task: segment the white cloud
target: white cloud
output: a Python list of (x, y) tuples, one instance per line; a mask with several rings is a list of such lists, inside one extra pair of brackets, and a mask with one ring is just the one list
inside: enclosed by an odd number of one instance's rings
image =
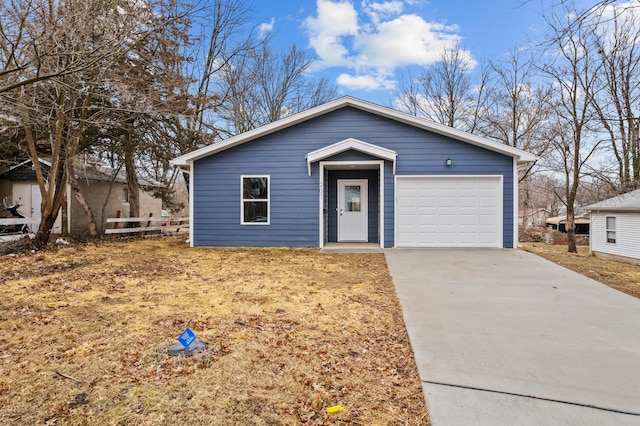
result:
[[(428, 21), (416, 14), (405, 13), (405, 6), (415, 3), (410, 0), (392, 0), (386, 1), (362, 0), (360, 4), (362, 13), (359, 14), (352, 2), (347, 0), (317, 0), (317, 15), (308, 17), (305, 21), (304, 26), (308, 33), (310, 47), (314, 49), (318, 59), (313, 66), (315, 70), (336, 67), (343, 67), (353, 71), (349, 73), (344, 73), (336, 80), (339, 85), (349, 88), (360, 88), (372, 90), (393, 88), (395, 81), (389, 78), (398, 67), (410, 65), (428, 66), (438, 61), (445, 50), (453, 48), (461, 43), (457, 26)], [(468, 54), (470, 63), (475, 64), (470, 52), (464, 52)]]
[(387, 76), (381, 75), (357, 75), (355, 76), (344, 73), (337, 78), (337, 84), (348, 89), (355, 90), (392, 90), (396, 84), (396, 80), (390, 80)]
[(275, 18), (270, 18), (272, 19), (268, 22), (262, 23), (258, 26), (258, 34), (259, 38), (263, 39), (273, 31), (275, 23)]
[(398, 0), (383, 2), (382, 3), (378, 2), (363, 0), (362, 5), (363, 10), (371, 19), (374, 23), (378, 23), (382, 19), (396, 16), (404, 11), (404, 6), (403, 2)]
[(317, 0), (317, 17), (308, 17), (304, 24), (308, 31), (310, 44), (322, 61), (328, 66), (337, 66), (346, 64), (346, 57), (349, 53), (348, 49), (344, 46), (344, 37), (349, 36), (355, 36), (358, 31), (358, 18), (357, 13), (352, 4), (347, 1), (341, 1)]
[(597, 30), (602, 35), (611, 43), (615, 42), (616, 33), (620, 36), (621, 32), (629, 31), (633, 34), (640, 30), (640, 25), (639, 21), (640, 15), (640, 9), (637, 2), (624, 2), (618, 3), (608, 4), (604, 6), (600, 5), (596, 5), (592, 9), (593, 16), (590, 17), (594, 21), (599, 21)]
[(359, 64), (377, 68), (392, 69), (396, 67), (412, 64), (421, 65), (426, 65), (436, 62), (440, 57), (444, 49), (450, 48), (456, 45), (460, 39), (458, 35), (452, 33), (456, 28), (437, 23), (431, 23), (416, 15), (403, 15), (391, 21), (382, 22), (376, 28), (376, 32), (369, 34), (365, 34), (358, 38), (356, 46), (359, 52), (358, 59)]

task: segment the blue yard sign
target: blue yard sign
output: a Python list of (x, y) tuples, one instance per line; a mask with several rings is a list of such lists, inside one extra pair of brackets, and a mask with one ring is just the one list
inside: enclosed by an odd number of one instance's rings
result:
[(188, 348), (193, 342), (196, 338), (196, 336), (190, 328), (186, 328), (186, 330), (178, 337), (178, 341), (186, 348)]

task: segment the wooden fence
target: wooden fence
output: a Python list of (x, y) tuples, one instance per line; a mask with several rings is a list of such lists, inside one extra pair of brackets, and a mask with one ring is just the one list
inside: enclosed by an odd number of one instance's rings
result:
[(22, 224), (32, 225), (40, 222), (40, 218), (0, 218), (0, 226), (1, 226), (24, 225)]
[[(0, 218), (0, 227), (8, 226), (23, 225), (29, 225), (30, 229), (30, 233), (27, 235), (33, 236), (34, 231), (33, 226), (39, 224), (40, 219), (26, 218)], [(3, 229), (0, 233), (0, 243), (12, 241), (22, 238), (25, 234), (21, 232), (6, 233)]]
[[(106, 219), (106, 224), (114, 224), (113, 228), (109, 229), (105, 229), (105, 234), (122, 234), (145, 233), (157, 233), (178, 234), (187, 233), (189, 230), (189, 217), (176, 218), (156, 217), (148, 216), (150, 217), (124, 218), (110, 218)], [(124, 226), (119, 225), (124, 224)]]
[[(188, 217), (169, 218), (165, 217), (150, 217), (128, 218), (110, 218), (106, 219), (106, 224), (114, 224), (112, 229), (105, 229), (105, 234), (122, 234), (145, 233), (176, 234), (181, 234), (188, 233), (190, 225)], [(31, 226), (31, 233), (35, 232), (32, 225), (40, 223), (40, 218), (0, 218), (0, 227), (5, 226), (12, 226), (25, 224)], [(1, 241), (15, 239), (15, 236), (21, 236), (21, 232), (3, 233), (0, 236), (6, 237)]]

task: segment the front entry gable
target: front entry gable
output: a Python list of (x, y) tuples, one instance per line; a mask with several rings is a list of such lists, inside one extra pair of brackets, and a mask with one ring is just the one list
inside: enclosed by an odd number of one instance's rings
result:
[(318, 161), (323, 160), (343, 152), (350, 150), (354, 150), (381, 159), (391, 161), (393, 164), (393, 170), (395, 175), (395, 167), (397, 154), (395, 151), (359, 140), (354, 138), (349, 138), (344, 140), (308, 153), (306, 157), (308, 168), (308, 173), (311, 177), (311, 164)]

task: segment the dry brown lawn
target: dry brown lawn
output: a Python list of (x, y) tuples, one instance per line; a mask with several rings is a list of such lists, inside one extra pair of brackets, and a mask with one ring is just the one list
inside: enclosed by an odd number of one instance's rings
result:
[(640, 266), (598, 258), (590, 255), (588, 246), (578, 246), (578, 253), (567, 253), (567, 246), (559, 245), (549, 245), (542, 243), (521, 243), (524, 250), (531, 252), (556, 263), (632, 296), (640, 298)]
[[(136, 425), (140, 424), (257, 425), (315, 424), (428, 425), (428, 414), (397, 298), (382, 255), (321, 254), (315, 249), (278, 249), (188, 248), (181, 238), (102, 242), (0, 258), (0, 424), (65, 424)], [(209, 345), (204, 352), (188, 357), (168, 357), (167, 349), (187, 326)], [(331, 415), (326, 408), (342, 405), (344, 410)]]

